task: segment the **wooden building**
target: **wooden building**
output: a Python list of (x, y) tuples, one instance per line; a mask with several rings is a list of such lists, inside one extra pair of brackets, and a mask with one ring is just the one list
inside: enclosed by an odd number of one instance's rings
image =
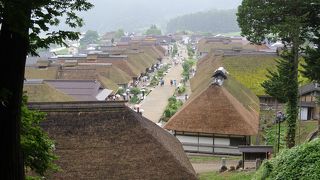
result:
[(300, 116), (301, 120), (319, 120), (320, 108), (318, 104), (316, 103), (317, 99), (317, 95), (319, 98), (320, 92), (320, 85), (316, 83), (312, 83), (308, 84), (299, 88), (299, 92)]

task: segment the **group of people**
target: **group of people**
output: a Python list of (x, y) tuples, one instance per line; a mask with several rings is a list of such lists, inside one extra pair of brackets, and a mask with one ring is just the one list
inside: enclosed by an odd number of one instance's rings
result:
[(177, 81), (175, 80), (170, 80), (170, 86), (177, 86)]

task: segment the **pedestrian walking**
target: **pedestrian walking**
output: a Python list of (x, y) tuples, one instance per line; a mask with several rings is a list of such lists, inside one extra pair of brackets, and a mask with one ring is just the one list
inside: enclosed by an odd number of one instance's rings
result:
[(173, 80), (174, 87), (175, 86), (177, 86), (176, 81), (177, 80)]
[(173, 84), (173, 80), (170, 80), (170, 86), (174, 85)]

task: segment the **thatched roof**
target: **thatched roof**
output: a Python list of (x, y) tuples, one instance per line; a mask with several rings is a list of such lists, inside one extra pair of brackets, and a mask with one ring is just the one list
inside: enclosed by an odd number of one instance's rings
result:
[(32, 67), (26, 67), (25, 70), (25, 78), (28, 79), (56, 79), (57, 77), (58, 69), (59, 67), (52, 66), (54, 67), (49, 67), (44, 69)]
[(75, 99), (70, 96), (69, 96), (61, 91), (58, 90), (46, 83), (42, 83), (38, 84), (25, 84), (23, 88), (24, 92), (25, 90), (28, 97), (28, 101), (31, 102), (59, 102), (70, 101), (74, 101)]
[(55, 152), (59, 157), (57, 164), (63, 169), (50, 177), (53, 179), (197, 179), (195, 172), (183, 150), (182, 146), (177, 139), (161, 128), (147, 119), (136, 113), (121, 103), (93, 103), (83, 102), (78, 104), (73, 103), (39, 104), (32, 105), (33, 109), (38, 109), (47, 112), (47, 120), (42, 123), (42, 127), (47, 131), (49, 135), (56, 143)]
[(211, 85), (197, 96), (192, 99), (178, 112), (173, 116), (165, 126), (166, 129), (179, 131), (192, 132), (210, 133), (217, 134), (240, 135), (253, 135), (257, 134), (258, 128), (258, 113), (253, 110), (249, 110), (240, 103), (226, 88), (214, 85)]
[(196, 75), (191, 80), (191, 84), (192, 94), (190, 98), (187, 102), (169, 121), (165, 126), (166, 129), (172, 130), (194, 132), (211, 133), (235, 135), (253, 135), (257, 133), (259, 121), (258, 115), (259, 109), (259, 100), (253, 93), (238, 82), (230, 75), (225, 81), (222, 87), (212, 86), (211, 84), (212, 80), (211, 77), (215, 69), (216, 69), (221, 65), (220, 61), (221, 57), (210, 54), (198, 61)]
[(50, 61), (46, 60), (38, 60), (36, 64), (37, 67), (45, 68), (49, 66), (50, 65)]

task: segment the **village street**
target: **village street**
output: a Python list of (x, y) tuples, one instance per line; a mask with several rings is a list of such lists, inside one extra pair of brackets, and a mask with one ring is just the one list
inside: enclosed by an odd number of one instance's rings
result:
[[(174, 65), (173, 63), (172, 67), (168, 70), (168, 72), (163, 79), (164, 79), (164, 86), (159, 85), (154, 88), (149, 95), (145, 97), (141, 104), (141, 109), (145, 110), (144, 111), (142, 115), (148, 119), (155, 123), (158, 123), (168, 103), (168, 99), (173, 95), (176, 87), (170, 85), (170, 80), (176, 80), (178, 84), (179, 83), (181, 79), (182, 75), (181, 74), (183, 70), (182, 67), (181, 63), (177, 65)], [(182, 59), (188, 57), (186, 49), (186, 47), (182, 45), (178, 45), (178, 53), (182, 52), (180, 56), (182, 56)], [(170, 63), (172, 62), (172, 58), (171, 57), (168, 57), (164, 58), (163, 63)]]

